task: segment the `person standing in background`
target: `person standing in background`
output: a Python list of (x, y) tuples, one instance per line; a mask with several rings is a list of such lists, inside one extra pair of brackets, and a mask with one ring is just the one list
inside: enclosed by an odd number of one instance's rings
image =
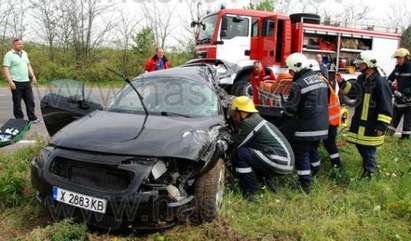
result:
[[(12, 49), (5, 54), (3, 61), (3, 74), (6, 81), (7, 81), (12, 93), (13, 107), (14, 115), (16, 119), (24, 119), (24, 115), (22, 111), (21, 102), (22, 98), (26, 106), (26, 110), (29, 121), (36, 123), (40, 122), (35, 113), (35, 106), (32, 88), (31, 84), (37, 85), (37, 80), (32, 67), (29, 59), (27, 53), (23, 50), (24, 46), (22, 39), (18, 38), (14, 38), (12, 42)], [(30, 82), (30, 75), (32, 80)]]
[(145, 72), (150, 72), (159, 70), (168, 69), (170, 66), (170, 62), (164, 54), (164, 50), (160, 47), (159, 46), (156, 50), (156, 55), (155, 55), (147, 60), (145, 66)]
[(328, 69), (326, 65), (326, 64), (323, 63), (323, 59), (321, 54), (317, 54), (316, 56), (316, 60), (318, 63), (320, 68), (320, 72), (328, 81), (329, 77), (329, 74)]

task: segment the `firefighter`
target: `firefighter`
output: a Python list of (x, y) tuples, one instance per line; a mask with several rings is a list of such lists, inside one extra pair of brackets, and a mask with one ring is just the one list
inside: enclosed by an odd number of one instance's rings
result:
[(271, 180), (275, 174), (288, 174), (293, 171), (294, 163), (294, 156), (291, 146), (279, 130), (272, 124), (263, 119), (258, 113), (252, 100), (244, 96), (234, 98), (231, 104), (230, 111), (230, 115), (234, 121), (235, 127), (237, 133), (234, 139), (236, 147), (236, 157), (233, 164), (240, 181), (240, 185), (246, 198), (251, 201), (255, 199), (255, 194), (259, 189), (259, 180), (264, 179), (271, 189), (272, 187)]
[(408, 50), (404, 48), (400, 48), (395, 51), (392, 58), (396, 58), (397, 64), (395, 68), (388, 78), (392, 83), (395, 98), (394, 105), (394, 112), (392, 124), (389, 127), (393, 135), (396, 130), (403, 115), (404, 117), (403, 126), (401, 134), (401, 139), (409, 139), (411, 132), (411, 63), (408, 59), (410, 54)]
[(258, 89), (260, 85), (260, 83), (264, 81), (265, 80), (274, 80), (276, 79), (274, 73), (269, 68), (265, 69), (261, 62), (262, 61), (256, 60), (253, 66), (253, 70), (251, 76), (251, 83), (253, 94), (253, 100), (255, 104), (260, 104)]
[(328, 92), (328, 104), (329, 120), (328, 137), (325, 139), (323, 141), (324, 146), (328, 153), (331, 161), (332, 166), (335, 168), (341, 168), (342, 166), (336, 140), (341, 117), (340, 114), (341, 110), (341, 106), (338, 95), (339, 87), (337, 83), (328, 79), (323, 75), (319, 64), (317, 60), (310, 60), (310, 66), (312, 70), (322, 75), (325, 81), (327, 81), (329, 89)]
[[(369, 178), (377, 171), (377, 146), (383, 145), (385, 132), (392, 119), (392, 93), (388, 82), (379, 73), (377, 69), (378, 65), (378, 61), (374, 52), (370, 51), (363, 51), (355, 62), (362, 73), (357, 80), (360, 89), (361, 97), (360, 103), (356, 106), (354, 115), (352, 117), (350, 129), (347, 135), (347, 141), (355, 144), (363, 160), (363, 172), (361, 176)], [(338, 79), (344, 94), (348, 94), (352, 88), (351, 83), (346, 81), (339, 77)]]
[(293, 53), (285, 60), (290, 73), (294, 77), (290, 94), (285, 105), (286, 114), (292, 117), (288, 124), (294, 126), (292, 144), (295, 155), (297, 172), (301, 186), (304, 192), (309, 193), (311, 190), (312, 174), (315, 174), (320, 169), (320, 156), (318, 151), (319, 143), (328, 136), (328, 85), (320, 76), (309, 68), (309, 64), (307, 59), (303, 54), (297, 53)]
[(168, 69), (170, 66), (170, 62), (164, 54), (164, 50), (160, 47), (159, 46), (156, 50), (156, 54), (152, 57), (151, 57), (146, 61), (144, 69), (145, 69), (145, 72), (150, 72), (159, 70)]

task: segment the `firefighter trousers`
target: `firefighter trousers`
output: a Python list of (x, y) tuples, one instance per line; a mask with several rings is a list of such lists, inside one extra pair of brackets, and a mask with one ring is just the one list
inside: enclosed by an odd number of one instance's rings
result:
[(392, 126), (390, 126), (390, 129), (394, 131), (396, 130), (402, 118), (404, 115), (403, 126), (401, 133), (402, 138), (409, 138), (411, 134), (411, 106), (407, 107), (400, 107), (394, 106), (394, 113), (392, 122)]
[(246, 147), (242, 147), (237, 150), (236, 157), (234, 164), (235, 171), (239, 179), (240, 185), (244, 193), (248, 194), (252, 194), (258, 191), (260, 187), (260, 180), (264, 178), (273, 178), (276, 174), (271, 166), (254, 154), (254, 150)]
[(329, 128), (328, 135), (327, 139), (324, 139), (323, 142), (324, 146), (328, 153), (331, 161), (331, 164), (336, 167), (341, 167), (341, 162), (339, 152), (337, 147), (336, 138), (337, 138), (338, 126), (334, 126), (330, 125)]
[(293, 148), (295, 156), (297, 173), (299, 178), (300, 183), (305, 184), (310, 184), (312, 180), (312, 176), (316, 174), (320, 169), (321, 162), (321, 158), (318, 149), (320, 141), (293, 141)]
[(370, 173), (374, 173), (377, 169), (377, 148), (374, 146), (369, 146), (361, 145), (357, 144), (356, 146), (362, 158), (363, 166), (364, 171), (366, 171)]

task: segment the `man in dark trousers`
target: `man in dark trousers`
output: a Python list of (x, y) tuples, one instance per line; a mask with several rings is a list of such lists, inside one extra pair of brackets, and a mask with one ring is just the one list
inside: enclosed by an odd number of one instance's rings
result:
[[(350, 129), (346, 137), (347, 141), (355, 144), (363, 160), (363, 172), (361, 177), (365, 177), (370, 178), (377, 170), (377, 147), (383, 144), (385, 132), (392, 119), (393, 110), (392, 103), (392, 93), (389, 85), (385, 78), (380, 75), (377, 69), (379, 63), (374, 52), (370, 51), (363, 51), (355, 62), (358, 66), (362, 74), (358, 77), (357, 82), (360, 87), (361, 99), (360, 103), (356, 106), (354, 114), (351, 121)], [(344, 94), (348, 94), (352, 88), (351, 83), (339, 78), (338, 80), (341, 84), (342, 89)]]
[(286, 64), (293, 78), (292, 88), (286, 103), (285, 103), (286, 114), (292, 117), (288, 124), (294, 126), (293, 131), (292, 144), (295, 155), (297, 172), (301, 186), (304, 192), (309, 193), (311, 189), (312, 175), (319, 171), (321, 158), (318, 151), (319, 145), (322, 139), (326, 139), (328, 135), (328, 85), (320, 75), (316, 73), (309, 68), (309, 61), (302, 53), (293, 53), (286, 60)]
[[(13, 105), (13, 109), (14, 115), (16, 119), (24, 119), (24, 115), (22, 111), (21, 102), (22, 98), (26, 106), (27, 115), (29, 120), (34, 123), (38, 123), (39, 121), (35, 114), (35, 106), (32, 88), (32, 84), (37, 86), (37, 81), (29, 59), (27, 53), (23, 49), (24, 45), (22, 40), (18, 38), (14, 38), (12, 42), (12, 49), (4, 55), (3, 66), (3, 74), (5, 79), (8, 83), (12, 93)], [(33, 77), (31, 82), (29, 76)]]
[(294, 166), (294, 155), (291, 147), (287, 140), (277, 128), (272, 124), (263, 119), (258, 113), (252, 100), (244, 96), (234, 98), (231, 104), (230, 111), (230, 115), (234, 121), (237, 133), (234, 139), (236, 147), (236, 157), (233, 164), (240, 181), (240, 185), (246, 198), (252, 202), (255, 198), (255, 193), (260, 189), (259, 180), (266, 181), (266, 183), (271, 189), (275, 189), (272, 185), (271, 180), (276, 174), (288, 174), (292, 173)]
[(404, 48), (400, 48), (395, 51), (392, 57), (396, 58), (397, 64), (393, 72), (389, 75), (388, 80), (392, 82), (392, 86), (394, 91), (395, 100), (394, 104), (394, 108), (393, 121), (389, 127), (392, 133), (396, 133), (395, 132), (398, 126), (402, 117), (404, 117), (403, 126), (401, 133), (401, 139), (409, 139), (411, 134), (411, 63), (408, 58), (410, 54), (408, 50)]
[[(329, 89), (328, 92), (328, 100), (329, 122), (328, 137), (323, 140), (323, 144), (329, 155), (331, 162), (332, 166), (338, 170), (342, 171), (341, 170), (342, 165), (336, 140), (341, 117), (340, 113), (341, 111), (341, 106), (340, 101), (338, 96), (339, 88), (338, 83), (329, 79), (324, 79), (328, 84)], [(310, 60), (310, 68), (315, 72), (319, 74), (324, 78), (326, 78), (321, 71), (320, 66), (317, 60)]]

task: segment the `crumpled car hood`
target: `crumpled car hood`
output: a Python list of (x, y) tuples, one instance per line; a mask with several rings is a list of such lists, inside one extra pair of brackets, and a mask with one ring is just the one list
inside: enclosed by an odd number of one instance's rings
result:
[(188, 118), (172, 116), (167, 116), (149, 115), (144, 128), (140, 135), (136, 138), (142, 127), (145, 116), (141, 115), (120, 113), (101, 111), (97, 111), (68, 125), (53, 136), (52, 140), (52, 144), (58, 147), (87, 151), (122, 155), (164, 157), (185, 158), (183, 159), (198, 160), (203, 155), (206, 148), (216, 140), (215, 131), (210, 131), (216, 126), (225, 124), (223, 116), (204, 118)]

